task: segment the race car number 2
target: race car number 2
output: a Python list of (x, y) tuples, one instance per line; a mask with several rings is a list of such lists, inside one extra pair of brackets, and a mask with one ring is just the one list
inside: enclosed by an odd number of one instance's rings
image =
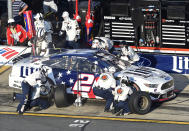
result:
[(86, 92), (90, 92), (90, 88), (91, 89), (94, 82), (95, 78), (93, 74), (80, 74), (79, 76), (79, 80), (76, 81), (73, 88), (72, 89), (73, 91)]

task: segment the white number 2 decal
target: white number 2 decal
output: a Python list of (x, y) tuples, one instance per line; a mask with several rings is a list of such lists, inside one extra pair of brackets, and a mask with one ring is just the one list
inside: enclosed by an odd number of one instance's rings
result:
[(79, 76), (79, 80), (76, 81), (73, 88), (72, 89), (73, 91), (88, 92), (89, 92), (93, 84), (95, 78), (93, 74), (80, 74)]

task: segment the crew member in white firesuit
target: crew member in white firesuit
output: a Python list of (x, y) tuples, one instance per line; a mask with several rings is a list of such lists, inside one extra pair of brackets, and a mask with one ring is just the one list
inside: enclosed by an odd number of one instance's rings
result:
[(22, 90), (22, 94), (17, 93), (13, 93), (13, 101), (17, 99), (21, 101), (17, 107), (17, 112), (20, 114), (24, 113), (27, 110), (32, 108), (33, 107), (38, 106), (37, 110), (47, 109), (49, 107), (49, 103), (48, 100), (41, 99), (40, 96), (40, 91), (42, 86), (46, 85), (47, 81), (45, 71), (43, 67), (42, 68), (41, 66), (40, 71), (37, 71), (28, 76), (23, 80), (21, 84)]
[(92, 44), (91, 48), (94, 49), (105, 50), (111, 52), (112, 52), (113, 48), (113, 41), (108, 38), (104, 37), (95, 37), (92, 43)]
[(98, 81), (94, 84), (93, 91), (95, 95), (100, 97), (106, 100), (106, 102), (104, 112), (108, 112), (112, 110), (111, 109), (110, 107), (112, 103), (113, 105), (114, 97), (112, 93), (112, 91), (116, 86), (116, 80), (114, 79), (113, 72), (115, 72), (115, 68), (113, 69), (113, 67), (111, 67), (112, 69), (109, 69), (110, 72), (102, 73), (99, 77)]
[[(92, 47), (90, 48), (96, 49), (108, 51), (111, 53), (112, 53), (114, 49), (113, 46), (113, 41), (108, 38), (104, 37), (95, 37), (92, 43)], [(126, 45), (125, 47), (124, 45), (121, 49), (121, 51), (119, 55), (121, 60), (126, 61), (130, 62), (128, 63), (133, 63), (137, 61), (139, 61), (139, 57), (138, 55), (130, 46)]]
[(139, 61), (140, 57), (139, 59), (139, 56), (130, 46), (126, 45), (127, 46), (123, 46), (121, 49), (120, 55), (120, 59), (124, 61), (128, 61), (130, 63), (134, 63), (138, 61)]
[(72, 19), (69, 17), (69, 13), (66, 11), (64, 12), (63, 12), (62, 16), (64, 20), (62, 23), (62, 27), (60, 32), (59, 35), (62, 35), (65, 30), (66, 34), (66, 46), (69, 48), (78, 48), (78, 41), (80, 38), (80, 31), (81, 31), (79, 27), (78, 22), (76, 20)]
[(43, 3), (43, 8), (44, 14), (47, 14), (48, 12), (52, 12), (56, 13), (58, 10), (56, 3), (55, 4), (54, 0), (44, 0)]
[(120, 83), (115, 89), (113, 92), (114, 96), (114, 110), (116, 111), (116, 115), (128, 115), (130, 112), (128, 104), (128, 99), (130, 94), (131, 95), (133, 93), (132, 89), (125, 84), (129, 81), (128, 80), (126, 77), (122, 77), (120, 81)]
[(36, 46), (37, 50), (36, 48), (36, 53), (41, 56), (47, 56), (49, 53), (49, 47), (53, 46), (52, 45), (52, 35), (53, 31), (52, 30), (52, 26), (50, 22), (49, 21), (45, 21), (43, 18), (43, 14), (39, 13), (37, 13), (35, 17), (33, 18), (35, 18), (35, 22), (34, 23), (37, 37)]

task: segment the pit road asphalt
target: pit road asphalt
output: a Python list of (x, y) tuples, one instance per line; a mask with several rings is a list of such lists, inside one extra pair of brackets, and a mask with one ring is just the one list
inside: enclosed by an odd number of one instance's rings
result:
[(86, 119), (82, 119), (64, 118), (50, 117), (32, 116), (28, 116), (8, 115), (0, 115), (0, 126), (2, 131), (53, 131), (179, 131), (188, 131), (189, 125), (171, 124), (154, 123), (138, 122), (117, 121), (102, 120)]
[[(189, 76), (184, 75), (172, 74), (170, 74), (174, 77), (175, 81), (175, 88), (179, 90), (180, 92), (176, 98), (172, 100), (159, 104), (155, 104), (153, 107), (151, 112), (145, 115), (143, 115), (131, 114), (125, 117), (122, 116), (120, 117), (115, 116), (110, 113), (107, 113), (103, 112), (104, 106), (104, 101), (89, 100), (81, 107), (76, 107), (72, 105), (68, 107), (60, 108), (56, 108), (54, 104), (49, 108), (46, 110), (35, 112), (32, 109), (23, 115), (37, 116), (42, 117), (42, 116), (47, 117), (59, 117), (63, 118), (84, 119), (89, 119), (106, 120), (134, 122), (148, 122), (159, 123), (174, 124), (178, 124), (189, 125)], [(11, 99), (11, 94), (15, 91), (19, 91), (8, 87), (8, 74), (9, 74), (11, 70), (9, 69), (0, 74), (0, 114), (7, 115), (7, 114), (11, 114), (16, 115), (15, 111), (18, 104), (17, 100), (14, 104)]]

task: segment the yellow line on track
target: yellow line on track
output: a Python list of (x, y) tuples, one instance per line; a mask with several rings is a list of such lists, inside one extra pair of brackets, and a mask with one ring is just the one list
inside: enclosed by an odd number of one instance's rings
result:
[(9, 69), (11, 66), (3, 66), (1, 67), (0, 68), (0, 74)]
[[(48, 117), (52, 117), (67, 118), (71, 118), (84, 119), (88, 119), (103, 120), (108, 120), (119, 121), (134, 122), (140, 122), (153, 123), (168, 124), (174, 124), (185, 125), (189, 125), (189, 122), (176, 121), (172, 121), (156, 120), (141, 119), (125, 118), (118, 118), (110, 117), (90, 116), (84, 116), (68, 115), (54, 114), (50, 114), (34, 113), (25, 113), (22, 115), (27, 116), (35, 116)], [(18, 115), (18, 113), (16, 112), (0, 112), (0, 114), (9, 115)]]

